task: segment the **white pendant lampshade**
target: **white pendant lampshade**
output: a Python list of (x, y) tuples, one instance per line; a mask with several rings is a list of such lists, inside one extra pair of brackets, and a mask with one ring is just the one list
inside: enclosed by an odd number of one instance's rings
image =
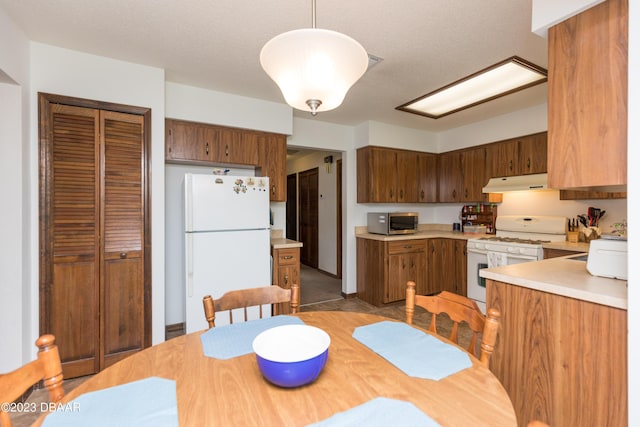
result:
[(318, 112), (335, 109), (342, 103), (347, 92), (351, 87), (365, 72), (368, 66), (368, 55), (364, 48), (355, 40), (343, 34), (330, 30), (311, 28), (291, 31), (278, 35), (265, 44), (260, 55), (260, 62), (264, 70), (278, 85), (287, 103), (294, 108), (310, 112), (314, 115)]

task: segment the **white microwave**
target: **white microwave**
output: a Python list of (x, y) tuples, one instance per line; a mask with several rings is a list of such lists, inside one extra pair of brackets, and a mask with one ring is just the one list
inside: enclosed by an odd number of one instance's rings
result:
[(418, 213), (414, 212), (389, 212), (385, 213), (367, 213), (367, 231), (371, 233), (387, 235), (396, 235), (417, 233), (418, 229)]

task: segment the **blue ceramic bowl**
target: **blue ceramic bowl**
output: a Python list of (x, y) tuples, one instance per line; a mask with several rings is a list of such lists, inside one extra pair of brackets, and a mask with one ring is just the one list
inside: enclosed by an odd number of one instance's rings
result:
[(281, 387), (292, 388), (309, 384), (316, 380), (324, 367), (328, 358), (328, 350), (330, 342), (330, 336), (324, 331), (316, 327), (305, 325), (284, 325), (267, 330), (258, 335), (253, 342), (253, 349), (256, 354), (257, 363), (263, 376), (270, 382)]

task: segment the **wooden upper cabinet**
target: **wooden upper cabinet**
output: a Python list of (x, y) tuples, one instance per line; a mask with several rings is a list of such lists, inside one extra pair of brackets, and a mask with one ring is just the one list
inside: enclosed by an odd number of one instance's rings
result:
[(271, 186), (270, 201), (286, 201), (286, 135), (212, 125), (172, 119), (165, 119), (165, 160), (170, 163), (182, 163), (206, 165), (229, 165), (252, 166), (256, 167), (256, 175), (269, 177)]
[(417, 153), (416, 155), (418, 159), (418, 168), (417, 172), (418, 176), (417, 201), (421, 203), (428, 203), (437, 202), (438, 181), (437, 178), (437, 155), (429, 153)]
[(462, 199), (463, 188), (462, 163), (461, 153), (457, 151), (442, 153), (438, 156), (438, 202), (460, 202)]
[(378, 147), (369, 146), (357, 149), (357, 203), (373, 203), (396, 202), (397, 198), (396, 190), (397, 186), (396, 159), (396, 150)]
[(554, 26), (549, 29), (548, 112), (548, 182), (550, 187), (561, 189), (585, 189), (615, 191), (626, 191), (627, 165), (627, 118), (628, 28), (628, 0), (608, 0)]
[(487, 171), (487, 179), (491, 177), (502, 177), (542, 173), (547, 172), (547, 132), (542, 132), (536, 134), (528, 135), (488, 144), (486, 147)]
[(217, 136), (215, 143), (215, 147), (211, 161), (218, 163), (245, 165), (258, 165), (258, 136), (255, 132), (243, 131), (239, 129), (220, 127), (212, 127)]
[(483, 201), (485, 197), (482, 191), (482, 187), (487, 184), (487, 179), (485, 161), (485, 147), (471, 149), (467, 149), (461, 152), (461, 158), (463, 174), (461, 201), (466, 202), (474, 202)]
[(259, 176), (265, 176), (269, 177), (270, 191), (270, 201), (287, 201), (286, 158), (287, 153), (286, 142), (286, 136), (281, 134), (260, 133), (257, 137), (258, 166), (256, 172)]
[(518, 175), (517, 166), (519, 161), (518, 148), (518, 141), (514, 139), (493, 143), (487, 146), (487, 168), (491, 177), (505, 177)]
[(526, 137), (518, 138), (518, 159), (519, 171), (521, 175), (543, 173), (547, 172), (547, 132), (544, 132), (527, 136)]
[(409, 203), (418, 201), (418, 157), (415, 152), (405, 151), (396, 151), (396, 164), (393, 169), (396, 174), (396, 183), (397, 203)]
[(210, 161), (210, 154), (213, 149), (213, 141), (216, 136), (212, 133), (207, 134), (206, 128), (187, 122), (167, 119), (165, 125), (165, 156), (166, 160), (182, 160), (205, 161)]
[(372, 146), (367, 146), (357, 150), (357, 203), (420, 203), (435, 202), (437, 198), (436, 154)]
[(248, 165), (258, 165), (258, 138), (257, 133), (250, 131), (178, 120), (166, 119), (165, 124), (165, 158), (169, 161), (208, 162), (223, 164)]

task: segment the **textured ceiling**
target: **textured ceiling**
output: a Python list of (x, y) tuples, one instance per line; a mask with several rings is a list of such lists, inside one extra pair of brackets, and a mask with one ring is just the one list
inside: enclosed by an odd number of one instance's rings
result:
[[(319, 114), (314, 120), (354, 125), (370, 120), (427, 130), (440, 131), (546, 102), (546, 83), (437, 120), (396, 111), (395, 107), (419, 96), (514, 55), (518, 56), (547, 68), (547, 41), (531, 32), (531, 0), (317, 0), (317, 27), (343, 32), (359, 41), (369, 53), (384, 58), (382, 62), (369, 70), (350, 90), (343, 104), (336, 110)], [(269, 39), (282, 32), (311, 26), (311, 0), (0, 0), (0, 7), (34, 41), (165, 69), (168, 81), (277, 102), (284, 102), (279, 90), (259, 66), (259, 52)], [(295, 111), (296, 116), (312, 118), (308, 113)]]

